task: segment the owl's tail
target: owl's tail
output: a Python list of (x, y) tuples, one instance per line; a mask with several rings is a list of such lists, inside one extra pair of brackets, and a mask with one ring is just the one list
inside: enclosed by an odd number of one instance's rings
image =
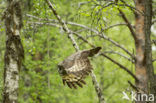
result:
[(89, 52), (89, 57), (91, 57), (98, 53), (100, 51), (101, 47), (95, 47), (97, 48), (90, 49)]

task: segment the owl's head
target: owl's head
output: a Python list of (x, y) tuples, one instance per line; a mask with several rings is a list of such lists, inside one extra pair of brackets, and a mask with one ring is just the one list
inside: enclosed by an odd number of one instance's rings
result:
[(67, 73), (64, 67), (60, 64), (58, 64), (58, 71), (61, 76), (66, 75), (64, 74), (68, 74)]

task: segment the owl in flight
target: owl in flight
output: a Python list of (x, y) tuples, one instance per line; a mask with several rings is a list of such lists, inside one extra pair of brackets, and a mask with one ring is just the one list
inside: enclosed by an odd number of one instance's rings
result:
[(86, 76), (88, 76), (91, 72), (93, 68), (92, 67), (88, 58), (89, 57), (91, 57), (98, 53), (101, 48), (102, 47), (98, 47), (88, 50), (79, 51), (66, 58), (66, 59), (58, 64), (58, 71), (60, 75), (62, 78), (63, 83), (64, 85), (67, 84), (68, 86), (68, 87), (77, 89), (77, 86), (83, 87), (82, 83), (83, 84), (86, 84), (84, 80)]

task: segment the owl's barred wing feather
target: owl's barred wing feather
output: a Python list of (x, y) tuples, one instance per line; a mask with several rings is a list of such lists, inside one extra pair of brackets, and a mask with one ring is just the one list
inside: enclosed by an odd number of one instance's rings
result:
[(71, 88), (75, 88), (76, 90), (77, 86), (83, 87), (83, 84), (86, 84), (84, 80), (86, 77), (87, 76), (90, 74), (92, 69), (93, 69), (88, 58), (89, 57), (94, 56), (101, 48), (102, 47), (98, 47), (93, 49), (88, 50), (80, 51), (73, 54), (64, 60), (63, 62), (59, 63), (59, 72), (62, 77), (62, 80), (64, 85), (66, 84)]
[(81, 59), (75, 60), (75, 62), (73, 66), (69, 68), (67, 68), (65, 69), (68, 75), (64, 77), (63, 78), (63, 82), (64, 80), (71, 89), (72, 87), (76, 88), (76, 84), (77, 85), (81, 87), (83, 87), (82, 83), (85, 84), (86, 84), (83, 79), (88, 75), (89, 75), (90, 71), (91, 73), (92, 67), (93, 66), (91, 66), (89, 61), (87, 57), (86, 59)]

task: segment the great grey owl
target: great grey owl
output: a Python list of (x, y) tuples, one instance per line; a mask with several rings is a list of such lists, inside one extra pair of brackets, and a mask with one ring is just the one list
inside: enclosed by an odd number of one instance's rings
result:
[(62, 78), (63, 83), (64, 85), (66, 84), (71, 88), (75, 88), (76, 90), (77, 86), (83, 87), (82, 83), (83, 84), (86, 84), (84, 80), (86, 76), (88, 76), (91, 72), (93, 68), (92, 67), (88, 58), (89, 57), (91, 57), (98, 53), (101, 48), (102, 47), (98, 47), (88, 50), (79, 51), (73, 54), (68, 57), (63, 61), (58, 64), (58, 71), (60, 75)]

